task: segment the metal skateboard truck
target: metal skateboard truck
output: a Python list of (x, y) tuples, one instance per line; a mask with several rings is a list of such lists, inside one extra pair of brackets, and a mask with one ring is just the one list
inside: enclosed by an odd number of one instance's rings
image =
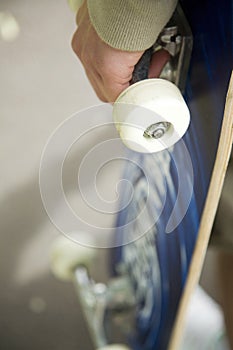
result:
[[(133, 310), (136, 304), (134, 296), (133, 289), (128, 276), (123, 276), (110, 279), (107, 284), (101, 283), (96, 283), (90, 276), (88, 271), (95, 258), (95, 249), (84, 247), (73, 242), (64, 237), (60, 237), (54, 242), (51, 253), (51, 268), (55, 276), (62, 281), (72, 281), (77, 292), (78, 298), (92, 338), (94, 346), (98, 349), (101, 349), (109, 344), (106, 327), (109, 320), (117, 319), (117, 324), (121, 326), (123, 330), (129, 331), (129, 325), (127, 326), (124, 320)], [(116, 344), (114, 349), (127, 350), (126, 346), (120, 345), (116, 348)]]

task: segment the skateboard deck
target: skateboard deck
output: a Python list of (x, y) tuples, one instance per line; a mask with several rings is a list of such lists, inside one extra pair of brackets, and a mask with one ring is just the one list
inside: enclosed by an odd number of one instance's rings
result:
[(207, 0), (201, 3), (183, 1), (182, 6), (192, 30), (194, 43), (189, 74), (185, 92), (185, 96), (191, 115), (191, 122), (188, 130), (183, 138), (171, 148), (155, 154), (145, 154), (129, 151), (126, 157), (130, 160), (126, 166), (122, 177), (131, 183), (131, 187), (122, 187), (121, 192), (123, 208), (117, 216), (116, 243), (119, 247), (115, 249), (111, 259), (111, 264), (114, 275), (126, 275), (130, 278), (136, 303), (133, 329), (127, 333), (128, 342), (131, 348), (137, 350), (177, 350), (181, 339), (186, 309), (193, 290), (198, 282), (212, 227), (231, 150), (232, 140), (233, 106), (232, 98), (233, 90), (233, 77), (230, 82), (233, 58), (232, 1), (228, 0), (221, 2)]

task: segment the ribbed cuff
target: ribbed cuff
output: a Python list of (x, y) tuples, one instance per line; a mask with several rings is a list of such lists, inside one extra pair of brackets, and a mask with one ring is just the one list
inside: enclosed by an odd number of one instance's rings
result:
[(162, 29), (169, 20), (177, 4), (177, 0), (87, 0), (89, 15), (92, 23), (97, 33), (102, 40), (111, 46), (115, 48), (127, 51), (139, 51), (144, 50), (153, 45)]
[(71, 8), (71, 10), (77, 13), (82, 4), (84, 0), (67, 0), (70, 8)]

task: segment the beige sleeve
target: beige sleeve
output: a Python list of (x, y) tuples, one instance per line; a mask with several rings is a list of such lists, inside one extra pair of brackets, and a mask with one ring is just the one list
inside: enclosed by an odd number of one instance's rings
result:
[(68, 2), (68, 4), (72, 11), (73, 11), (77, 13), (83, 2), (83, 0), (67, 0)]
[(87, 0), (87, 2), (90, 18), (93, 25), (100, 38), (109, 45), (118, 49), (129, 51), (138, 51), (147, 49), (155, 42), (160, 32), (169, 20), (177, 4), (177, 0)]

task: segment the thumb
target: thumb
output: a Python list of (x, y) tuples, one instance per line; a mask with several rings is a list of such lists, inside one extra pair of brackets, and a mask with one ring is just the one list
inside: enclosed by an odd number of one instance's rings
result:
[(152, 57), (149, 70), (148, 78), (158, 78), (163, 68), (170, 58), (170, 54), (165, 50), (161, 49), (161, 50), (155, 52)]

